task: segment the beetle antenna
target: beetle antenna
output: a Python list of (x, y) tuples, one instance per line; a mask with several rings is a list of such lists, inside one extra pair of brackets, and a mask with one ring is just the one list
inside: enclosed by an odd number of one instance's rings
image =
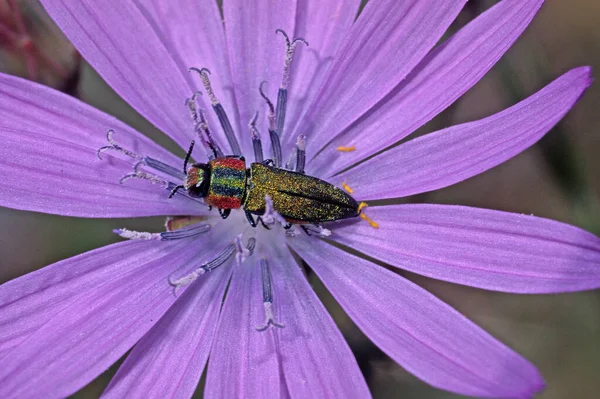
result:
[(187, 166), (189, 162), (191, 155), (196, 141), (192, 140), (188, 151), (185, 158), (184, 162), (183, 173), (187, 175)]
[(184, 188), (184, 186), (182, 185), (177, 185), (172, 189), (168, 198), (170, 199), (176, 194), (179, 189)]

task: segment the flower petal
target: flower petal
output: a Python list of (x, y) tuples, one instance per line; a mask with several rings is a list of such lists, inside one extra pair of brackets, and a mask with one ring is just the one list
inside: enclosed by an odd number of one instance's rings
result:
[[(120, 244), (52, 265), (49, 271), (41, 270), (6, 284), (1, 290), (7, 291), (11, 303), (6, 303), (2, 313), (15, 314), (27, 314), (26, 319), (16, 318), (18, 328), (32, 333), (2, 356), (0, 374), (0, 397), (64, 397), (76, 391), (102, 372), (119, 358), (155, 324), (175, 300), (172, 287), (168, 284), (168, 276), (177, 267), (190, 263), (198, 255), (198, 248), (184, 240), (168, 242), (137, 242), (133, 244)], [(134, 252), (122, 262), (113, 260), (127, 246)], [(52, 313), (44, 315), (46, 299), (50, 304)], [(46, 320), (40, 323), (33, 318), (40, 316)], [(24, 286), (26, 295), (17, 289)], [(107, 265), (106, 258), (115, 262)], [(30, 288), (27, 282), (33, 282), (34, 287)]]
[(318, 93), (319, 89), (337, 51), (342, 43), (340, 39), (346, 36), (352, 25), (357, 14), (360, 3), (360, 0), (299, 0), (297, 8), (295, 36), (305, 38), (309, 43), (309, 48), (297, 51), (294, 58), (288, 96), (288, 104), (286, 122), (281, 142), (290, 145), (294, 145), (298, 133), (305, 133), (297, 130), (302, 128), (303, 115)]
[(315, 398), (320, 397), (343, 398), (365, 398), (370, 397), (369, 389), (351, 351), (339, 330), (311, 287), (285, 245), (269, 246), (267, 252), (271, 265), (274, 295), (280, 320), (286, 327), (275, 330), (280, 361), (288, 391), (293, 398)]
[(193, 137), (193, 127), (183, 101), (195, 91), (195, 87), (187, 71), (188, 65), (184, 65), (178, 55), (171, 51), (167, 41), (150, 16), (137, 2), (113, 0), (105, 1), (100, 4), (93, 0), (70, 1), (66, 0), (41, 0), (48, 13), (83, 56), (116, 92), (143, 116), (176, 141), (182, 148), (187, 148)]
[(535, 143), (561, 119), (577, 101), (591, 82), (589, 66), (571, 70), (529, 98), (499, 113), (480, 120), (455, 126), (411, 140), (335, 177), (340, 182), (344, 181), (355, 190), (358, 197), (365, 200), (401, 197), (433, 190), (451, 185), (483, 172), (513, 157)]
[(378, 346), (393, 359), (410, 372), (435, 387), (470, 396), (485, 397), (530, 398), (544, 386), (541, 377), (533, 365), (494, 338), (446, 304), (428, 292), (402, 277), (368, 261), (354, 256), (322, 241), (304, 239), (291, 241), (292, 247), (305, 259), (360, 329)]
[[(423, 125), (450, 105), (481, 79), (512, 45), (529, 24), (543, 3), (543, 0), (505, 0), (498, 3), (471, 22), (432, 52), (414, 69), (412, 73), (370, 112), (334, 139), (309, 165), (324, 175), (332, 175), (372, 155), (402, 139)], [(357, 150), (349, 154), (340, 154), (335, 149), (340, 146), (355, 146)]]
[(255, 327), (263, 324), (265, 316), (262, 303), (261, 270), (260, 259), (255, 259), (255, 263), (236, 268), (224, 307), (219, 329), (219, 338), (215, 343), (209, 368), (206, 390), (206, 397), (329, 397), (362, 398), (371, 396), (353, 355), (338, 329), (310, 286), (299, 267), (292, 257), (282, 240), (262, 248), (271, 272), (273, 299), (273, 312), (277, 321), (283, 324), (284, 328), (273, 328), (260, 332)]
[(0, 358), (8, 350), (16, 346), (47, 322), (71, 301), (85, 294), (92, 289), (124, 275), (133, 265), (144, 264), (165, 255), (165, 249), (154, 242), (146, 241), (126, 241), (100, 248), (56, 263), (8, 282), (0, 286)]
[(372, 207), (367, 210), (370, 217), (379, 222), (379, 229), (374, 229), (365, 223), (349, 224), (336, 230), (335, 240), (375, 258), (400, 268), (441, 280), (492, 290), (520, 293), (552, 293), (600, 288), (600, 238), (573, 226), (537, 217), (469, 207), (419, 204)]
[(278, 363), (278, 355), (272, 329), (260, 333), (255, 327), (264, 321), (262, 298), (260, 260), (255, 256), (242, 265), (235, 267), (220, 317), (217, 333), (210, 356), (205, 393), (205, 398), (268, 398), (276, 398), (282, 396), (285, 388), (282, 384)]
[(308, 120), (304, 121), (303, 132), (311, 132), (308, 142), (310, 154), (314, 154), (327, 142), (366, 112), (391, 91), (397, 84), (401, 82), (436, 43), (465, 4), (467, 0), (408, 0), (400, 2), (393, 0), (377, 0), (368, 2), (337, 53), (336, 58), (325, 78), (319, 94), (307, 113)]
[[(294, 31), (294, 22), (297, 6), (297, 0), (254, 0), (251, 7), (245, 0), (227, 0), (223, 5), (227, 41), (231, 66), (231, 70), (240, 121), (245, 125), (249, 121), (256, 111), (261, 111), (262, 117), (258, 119), (259, 130), (266, 134), (267, 130), (266, 119), (266, 104), (259, 94), (259, 87), (262, 81), (267, 81), (266, 92), (270, 94), (270, 98), (275, 101), (275, 94), (281, 80), (281, 74), (283, 70), (283, 58), (285, 54), (285, 42), (281, 35), (276, 34), (276, 29), (282, 29), (291, 35)], [(240, 135), (242, 147), (248, 149), (252, 147), (249, 133)]]
[[(242, 130), (237, 116), (223, 21), (216, 0), (172, 0), (168, 1), (156, 0), (136, 1), (139, 8), (148, 12), (147, 18), (152, 21), (154, 28), (160, 31), (172, 56), (180, 60), (180, 64), (186, 68), (193, 67), (201, 68), (206, 67), (212, 72), (210, 79), (214, 90), (224, 108), (228, 112), (230, 121), (235, 131), (240, 135), (246, 135), (248, 130)], [(206, 115), (213, 134), (225, 152), (230, 154), (228, 142), (218, 121), (210, 109), (205, 109)], [(197, 76), (192, 75), (197, 84), (201, 81)], [(189, 131), (193, 125), (188, 125)]]
[(0, 74), (0, 173), (8, 177), (0, 181), (1, 192), (0, 205), (12, 208), (71, 216), (94, 217), (127, 217), (157, 215), (194, 214), (205, 211), (196, 202), (180, 198), (168, 200), (168, 192), (161, 185), (154, 185), (147, 181), (128, 181), (121, 185), (118, 179), (132, 171), (133, 160), (124, 161), (116, 157), (114, 151), (104, 153), (103, 160), (97, 159), (96, 150), (109, 144), (106, 139), (106, 130), (115, 129), (114, 139), (121, 145), (144, 155), (148, 155), (172, 165), (182, 165), (182, 161), (128, 126), (107, 115), (55, 90), (17, 78)]
[(146, 397), (166, 398), (171, 397), (191, 398), (205, 367), (216, 330), (220, 308), (231, 271), (230, 266), (224, 266), (204, 276), (187, 289), (177, 301), (152, 329), (136, 345), (102, 395), (103, 398)]

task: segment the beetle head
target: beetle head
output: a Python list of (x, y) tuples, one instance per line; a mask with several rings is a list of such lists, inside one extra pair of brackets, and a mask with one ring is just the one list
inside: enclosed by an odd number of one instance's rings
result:
[(209, 185), (210, 169), (208, 165), (200, 163), (195, 163), (188, 169), (186, 177), (183, 186), (188, 193), (192, 197), (199, 198), (207, 196)]

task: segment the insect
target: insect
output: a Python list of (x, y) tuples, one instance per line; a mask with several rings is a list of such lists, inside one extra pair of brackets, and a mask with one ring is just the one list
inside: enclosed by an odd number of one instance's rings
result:
[[(245, 158), (241, 156), (226, 156), (214, 158), (207, 163), (195, 163), (188, 169), (188, 164), (193, 146), (193, 142), (184, 161), (185, 178), (182, 184), (174, 188), (170, 197), (179, 189), (183, 188), (190, 197), (203, 198), (205, 203), (218, 209), (223, 220), (228, 217), (232, 209), (243, 208), (249, 223), (256, 228), (257, 220), (262, 223), (260, 216), (264, 214), (266, 209), (266, 196), (270, 197), (273, 203), (273, 208), (289, 223), (284, 227), (290, 229), (293, 224), (312, 224), (356, 217), (361, 214), (361, 205), (352, 197), (342, 190), (320, 179), (297, 172), (275, 167), (271, 160), (252, 163), (246, 168)], [(254, 215), (258, 216), (256, 221)]]

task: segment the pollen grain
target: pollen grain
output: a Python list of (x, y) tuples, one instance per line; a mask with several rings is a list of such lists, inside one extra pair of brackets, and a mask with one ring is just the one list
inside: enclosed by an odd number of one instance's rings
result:
[(352, 152), (356, 150), (356, 147), (354, 146), (340, 146), (336, 148), (337, 151), (344, 152)]
[(380, 228), (379, 227), (379, 224), (367, 216), (363, 211), (364, 208), (368, 207), (368, 204), (365, 202), (360, 202), (357, 210), (360, 214), (360, 217), (364, 220), (369, 223), (370, 226), (376, 229)]
[(354, 190), (348, 185), (344, 182), (341, 183), (341, 184), (345, 191), (346, 190), (349, 194), (353, 194), (354, 192)]

